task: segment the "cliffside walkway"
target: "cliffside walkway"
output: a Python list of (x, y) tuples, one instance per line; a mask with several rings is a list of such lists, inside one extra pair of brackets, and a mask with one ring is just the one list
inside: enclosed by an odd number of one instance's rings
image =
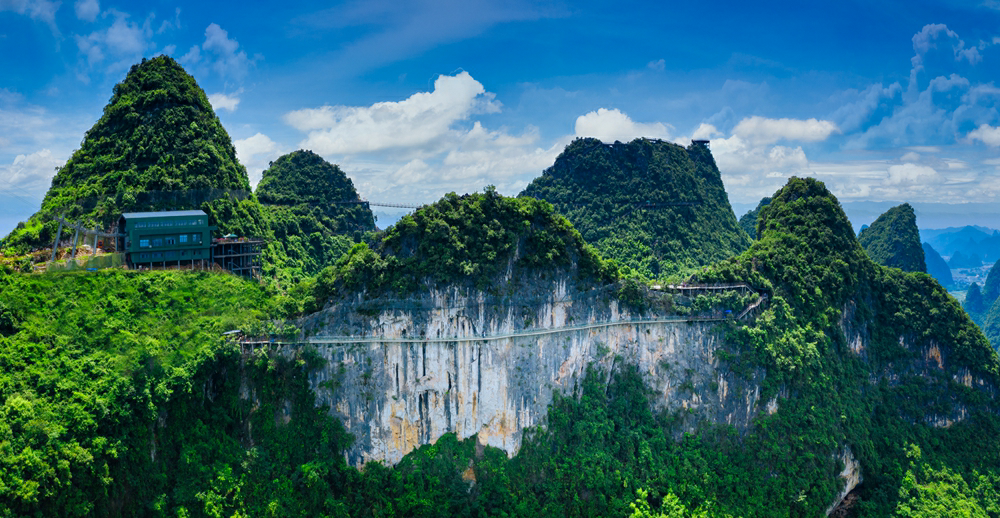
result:
[[(573, 331), (597, 329), (611, 327), (650, 324), (720, 322), (730, 320), (740, 320), (744, 319), (768, 300), (768, 295), (745, 283), (733, 284), (687, 285), (668, 285), (666, 289), (671, 290), (696, 292), (745, 290), (760, 293), (757, 299), (737, 314), (731, 313), (724, 316), (680, 316), (599, 322), (538, 329), (528, 329), (506, 333), (441, 337), (392, 337), (365, 335), (339, 335), (317, 336), (309, 338), (304, 341), (285, 342), (270, 340), (240, 340), (241, 345), (251, 346), (264, 345), (337, 344), (384, 343), (447, 343), (459, 341), (474, 341), (485, 342), (544, 335)], [(664, 289), (654, 285), (654, 291)]]
[(374, 336), (320, 336), (309, 338), (307, 342), (313, 344), (362, 343), (444, 343), (460, 341), (493, 341), (524, 337), (537, 336), (571, 331), (595, 329), (619, 326), (668, 323), (718, 322), (735, 319), (728, 317), (666, 317), (654, 319), (635, 319), (596, 323), (517, 331), (509, 333), (479, 336), (475, 335), (430, 338), (414, 337), (398, 337), (394, 338)]

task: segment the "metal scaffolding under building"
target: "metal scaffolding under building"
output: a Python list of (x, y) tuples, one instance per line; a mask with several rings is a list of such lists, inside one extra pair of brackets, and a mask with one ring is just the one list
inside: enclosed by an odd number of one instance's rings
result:
[(217, 265), (236, 274), (258, 278), (261, 272), (261, 260), (262, 248), (265, 243), (264, 239), (246, 238), (232, 239), (222, 238), (213, 240), (212, 245), (212, 261)]

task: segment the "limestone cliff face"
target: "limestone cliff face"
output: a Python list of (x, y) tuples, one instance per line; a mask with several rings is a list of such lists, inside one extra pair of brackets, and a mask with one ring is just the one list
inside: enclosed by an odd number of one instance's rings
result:
[[(591, 364), (604, 376), (626, 364), (637, 366), (652, 391), (655, 408), (677, 413), (687, 428), (702, 420), (730, 424), (745, 431), (758, 408), (760, 372), (745, 380), (730, 372), (716, 354), (723, 345), (717, 323), (676, 321), (676, 317), (646, 313), (641, 318), (623, 309), (606, 292), (575, 293), (569, 282), (562, 280), (550, 283), (550, 291), (497, 298), (481, 292), (451, 288), (397, 304), (390, 301), (354, 301), (335, 305), (303, 322), (305, 332), (328, 363), (325, 369), (313, 375), (312, 384), (320, 403), (327, 403), (357, 440), (348, 454), (349, 463), (359, 466), (374, 459), (393, 464), (411, 450), (453, 431), (462, 439), (477, 434), (480, 443), (504, 449), (511, 456), (520, 448), (524, 429), (543, 423), (554, 392), (572, 396)], [(336, 336), (365, 336), (353, 343)]]

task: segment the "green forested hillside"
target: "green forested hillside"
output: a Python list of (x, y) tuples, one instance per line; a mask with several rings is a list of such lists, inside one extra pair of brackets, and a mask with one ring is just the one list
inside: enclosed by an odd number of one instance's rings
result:
[(980, 326), (984, 334), (991, 343), (995, 349), (1000, 350), (1000, 299), (996, 299), (984, 314), (979, 321)]
[(51, 246), (58, 225), (54, 218), (64, 214), (69, 219), (107, 229), (122, 212), (156, 210), (204, 208), (222, 231), (245, 235), (264, 236), (265, 228), (259, 206), (251, 193), (246, 171), (236, 158), (235, 149), (203, 91), (178, 63), (168, 56), (161, 55), (133, 66), (124, 81), (116, 85), (112, 96), (101, 117), (85, 135), (80, 147), (57, 173), (39, 211), (0, 243), (0, 248), (12, 247), (20, 254), (32, 248)]
[(910, 205), (905, 203), (887, 211), (874, 221), (870, 227), (863, 229), (858, 237), (859, 241), (869, 255), (876, 263), (910, 272), (926, 272), (927, 268), (923, 249), (921, 245), (914, 211)]
[(618, 275), (616, 264), (603, 260), (595, 250), (584, 242), (578, 231), (547, 202), (530, 198), (507, 198), (498, 194), (491, 186), (483, 192), (459, 196), (453, 193), (404, 217), (386, 231), (372, 249), (366, 242), (357, 245), (334, 265), (321, 272), (317, 282), (317, 294), (321, 302), (333, 295), (361, 292), (376, 295), (391, 291), (401, 295), (414, 291), (420, 286), (452, 284), (476, 286), (481, 289), (506, 290), (513, 288), (501, 278), (510, 268), (514, 279), (552, 270), (573, 271), (585, 281), (600, 283), (613, 281)]
[(352, 182), (338, 166), (331, 164), (311, 151), (300, 150), (281, 156), (270, 164), (257, 187), (256, 194), (264, 210), (277, 247), (282, 247), (285, 258), (281, 265), (288, 273), (296, 277), (316, 274), (323, 268), (333, 263), (367, 232), (375, 230), (374, 219), (369, 207), (359, 204), (340, 203), (360, 200)]
[(991, 268), (987, 275), (982, 287), (982, 292), (984, 300), (987, 304), (991, 304), (1000, 297), (1000, 260), (998, 260)]
[(746, 213), (739, 220), (739, 224), (752, 239), (757, 237), (757, 223), (760, 210), (771, 202), (771, 197), (764, 197), (759, 203), (756, 208)]
[[(578, 229), (586, 241), (592, 244), (605, 256), (650, 278), (676, 272), (683, 268), (708, 264), (740, 253), (749, 245), (750, 239), (737, 222), (712, 155), (705, 145), (693, 144), (687, 149), (668, 142), (643, 139), (607, 145), (596, 139), (576, 139), (557, 158), (554, 164), (525, 188), (521, 195), (547, 200)], [(679, 206), (663, 205), (678, 202), (693, 203)]]
[(977, 282), (971, 285), (967, 292), (964, 307), (971, 317), (981, 328), (983, 332), (995, 348), (1000, 349), (1000, 260), (990, 270), (981, 289)]
[[(991, 438), (1000, 427), (994, 397), (956, 381), (964, 369), (993, 388), (1000, 382), (1000, 359), (954, 299), (929, 275), (885, 268), (874, 264), (861, 249), (840, 206), (821, 183), (808, 179), (792, 179), (760, 214), (760, 238), (748, 252), (701, 275), (702, 280), (750, 279), (773, 290), (771, 305), (753, 326), (739, 328), (732, 337), (744, 360), (768, 369), (762, 399), (783, 390), (795, 396), (779, 400), (780, 409), (772, 416), (759, 418), (753, 436), (762, 438), (763, 449), (750, 454), (771, 477), (764, 487), (776, 482), (771, 502), (791, 502), (776, 514), (819, 515), (824, 497), (834, 488), (820, 483), (838, 468), (829, 453), (839, 445), (848, 445), (860, 460), (865, 479), (856, 511), (866, 516), (885, 516), (902, 511), (922, 497), (904, 490), (914, 467), (907, 454), (914, 445), (923, 452), (921, 464), (960, 475), (963, 483), (938, 489), (946, 492), (965, 491), (961, 496), (991, 506), (990, 496), (1000, 487), (1000, 448)], [(928, 348), (934, 346), (950, 361), (922, 369)], [(965, 413), (969, 417), (949, 427), (937, 427), (932, 424)], [(851, 333), (858, 333), (862, 341), (851, 348)], [(807, 497), (796, 504), (794, 494)], [(888, 368), (894, 381), (885, 378)]]

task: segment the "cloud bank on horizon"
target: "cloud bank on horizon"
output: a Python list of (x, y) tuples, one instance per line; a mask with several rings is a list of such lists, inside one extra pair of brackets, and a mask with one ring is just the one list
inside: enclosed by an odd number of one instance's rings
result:
[[(0, 87), (0, 197), (15, 201), (6, 209), (30, 215), (58, 167), (65, 162), (131, 64), (155, 54), (172, 54), (199, 81), (230, 134), (254, 185), (269, 162), (296, 148), (311, 149), (345, 169), (365, 197), (421, 203), (436, 199), (448, 191), (469, 192), (490, 184), (513, 195), (550, 164), (574, 137), (596, 137), (608, 143), (646, 137), (686, 144), (692, 139), (708, 139), (732, 201), (748, 204), (773, 193), (792, 175), (816, 176), (844, 201), (993, 202), (1000, 196), (1000, 87), (996, 86), (999, 35), (991, 34), (989, 20), (1000, 21), (1000, 11), (976, 6), (979, 24), (929, 17), (920, 24), (887, 26), (886, 34), (864, 36), (841, 57), (798, 56), (789, 45), (745, 42), (734, 25), (732, 39), (722, 38), (724, 26), (697, 41), (698, 26), (666, 32), (646, 13), (614, 19), (595, 5), (552, 2), (419, 2), (400, 8), (389, 2), (346, 2), (334, 7), (276, 8), (267, 19), (272, 35), (263, 34), (251, 15), (229, 18), (225, 10), (183, 3), (165, 12), (128, 12), (90, 0), (78, 0), (71, 6), (45, 0), (0, 1), (7, 69), (21, 71)], [(601, 22), (608, 37), (597, 44), (582, 39), (578, 48), (565, 47), (581, 26)], [(813, 30), (812, 50), (845, 46), (843, 39)], [(12, 40), (21, 37), (33, 44), (26, 58), (10, 54)], [(795, 31), (788, 19), (778, 19), (770, 30)], [(703, 45), (704, 55), (686, 56)]]

